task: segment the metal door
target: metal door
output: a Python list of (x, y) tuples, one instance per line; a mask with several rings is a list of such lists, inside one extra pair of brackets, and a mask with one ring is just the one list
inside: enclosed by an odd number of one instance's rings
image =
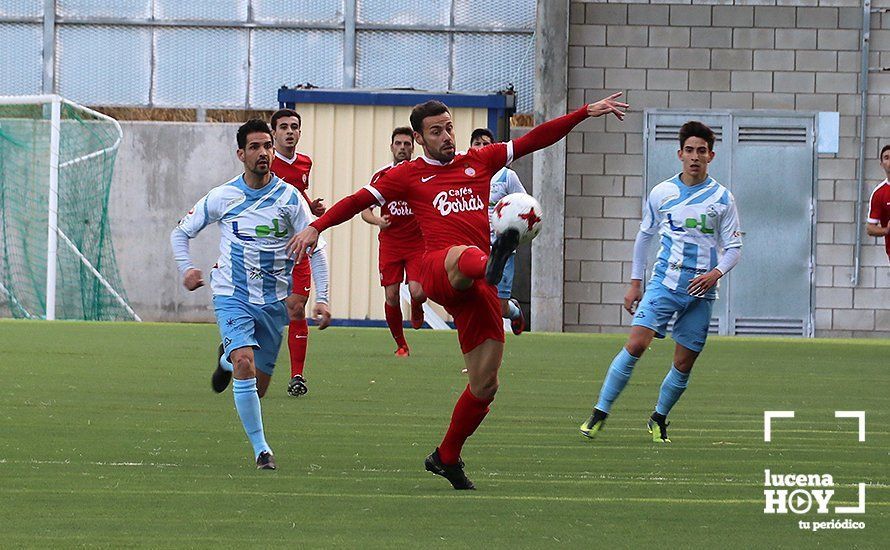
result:
[(742, 228), (744, 232), (743, 259), (730, 274), (733, 281), (730, 293), (731, 334), (775, 334), (811, 336), (813, 332), (812, 293), (814, 264), (813, 243), (814, 212), (815, 120), (813, 116), (775, 116), (733, 115), (732, 170), (732, 191), (739, 207)]

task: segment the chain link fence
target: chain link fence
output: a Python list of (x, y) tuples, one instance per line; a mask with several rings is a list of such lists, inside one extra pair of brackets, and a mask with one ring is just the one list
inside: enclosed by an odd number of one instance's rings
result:
[[(275, 108), (278, 87), (305, 84), (323, 88), (409, 88), (439, 91), (483, 92), (500, 90), (512, 85), (517, 92), (518, 112), (531, 112), (533, 93), (535, 0), (319, 0), (236, 0), (188, 3), (177, 0), (5, 0), (0, 5), (0, 95), (55, 93), (91, 105), (190, 108)], [(45, 4), (55, 8), (44, 14)]]

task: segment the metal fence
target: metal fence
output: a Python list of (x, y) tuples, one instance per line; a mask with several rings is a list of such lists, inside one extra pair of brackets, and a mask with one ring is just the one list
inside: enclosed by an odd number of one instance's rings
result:
[(89, 105), (228, 108), (275, 108), (277, 89), (282, 85), (308, 84), (325, 88), (410, 88), (443, 91), (496, 91), (511, 85), (517, 90), (518, 112), (531, 112), (533, 92), (535, 0), (255, 0), (219, 0), (195, 2), (176, 0), (1, 0), (0, 5), (0, 95), (55, 93)]

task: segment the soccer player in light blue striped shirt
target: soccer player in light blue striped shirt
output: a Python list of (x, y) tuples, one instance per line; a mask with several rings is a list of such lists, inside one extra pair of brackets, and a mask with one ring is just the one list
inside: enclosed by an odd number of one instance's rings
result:
[(261, 469), (276, 469), (274, 457), (265, 437), (259, 398), (266, 392), (280, 347), (283, 328), (289, 323), (285, 300), (289, 294), (293, 261), (284, 250), (289, 238), (306, 227), (309, 221), (297, 190), (269, 172), (273, 153), (271, 132), (266, 122), (254, 119), (244, 124), (238, 129), (238, 157), (246, 169), (241, 176), (213, 189), (194, 206), (171, 233), (171, 242), (176, 262), (186, 288), (192, 291), (204, 285), (202, 273), (193, 264), (189, 254), (189, 240), (211, 223), (217, 223), (221, 232), (219, 260), (211, 273), (211, 286), (217, 321), (223, 340), (223, 355), (213, 379), (214, 390), (222, 392), (232, 375), (222, 365), (225, 361), (234, 374), (233, 391), (236, 408), (254, 451), (257, 467)]
[[(669, 442), (666, 417), (686, 388), (691, 370), (706, 341), (714, 301), (717, 297), (717, 282), (739, 261), (742, 242), (737, 210), (732, 194), (707, 174), (707, 168), (714, 156), (714, 134), (705, 124), (691, 120), (680, 128), (678, 156), (684, 171), (652, 188), (644, 206), (642, 222), (635, 243), (630, 289), (624, 299), (624, 308), (635, 317), (627, 343), (611, 363), (591, 417), (581, 427), (581, 433), (590, 439), (599, 432), (610, 412), (612, 405), (630, 378), (634, 366), (655, 337), (664, 339), (669, 321), (676, 315), (672, 336), (676, 343), (673, 363), (661, 386), (655, 410), (646, 424), (655, 442)], [(644, 296), (641, 289), (650, 243), (656, 233), (660, 235), (661, 248)]]

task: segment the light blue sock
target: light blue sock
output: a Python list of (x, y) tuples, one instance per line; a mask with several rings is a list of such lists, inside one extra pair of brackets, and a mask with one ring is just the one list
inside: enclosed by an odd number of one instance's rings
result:
[(604, 412), (609, 413), (612, 405), (627, 383), (632, 373), (633, 368), (639, 358), (632, 355), (623, 347), (613, 360), (608, 371), (601, 390), (597, 403), (595, 407)]
[(225, 353), (219, 358), (219, 366), (224, 370), (229, 372), (233, 372), (233, 365), (228, 359)]
[(509, 313), (509, 319), (514, 320), (519, 318), (522, 314), (520, 309), (516, 305), (513, 301), (508, 301)]
[(249, 440), (253, 446), (256, 458), (263, 451), (271, 451), (264, 436), (260, 400), (257, 393), (256, 378), (240, 380), (236, 378), (233, 382), (233, 390), (235, 405)]
[(659, 396), (655, 410), (659, 414), (667, 416), (687, 387), (689, 377), (689, 373), (684, 373), (679, 371), (673, 365), (665, 377), (661, 386)]

